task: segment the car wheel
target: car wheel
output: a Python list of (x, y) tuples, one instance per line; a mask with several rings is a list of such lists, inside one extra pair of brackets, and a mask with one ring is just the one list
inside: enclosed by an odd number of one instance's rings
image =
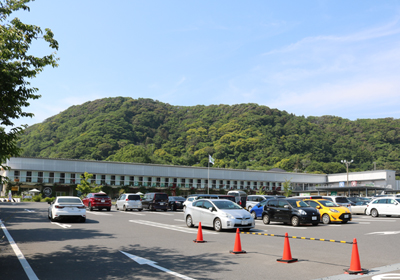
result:
[(270, 218), (268, 214), (265, 214), (262, 218), (264, 224), (269, 224), (270, 222)]
[(378, 217), (379, 215), (378, 211), (376, 210), (378, 209), (372, 209), (371, 212), (371, 216), (374, 217)]
[(107, 211), (111, 211), (111, 207), (109, 207), (108, 206)]
[(138, 211), (142, 211), (144, 209), (137, 209)]
[(292, 226), (296, 227), (299, 226), (300, 222), (299, 217), (295, 216), (294, 215), (291, 219), (291, 222)]
[(193, 221), (191, 215), (188, 215), (186, 218), (186, 223), (187, 227), (193, 227), (194, 226)]
[(247, 209), (250, 213), (250, 211), (252, 207), (250, 206), (249, 205)]
[(214, 230), (218, 232), (220, 232), (222, 229), (222, 223), (220, 219), (218, 218), (217, 217), (214, 221)]
[(80, 220), (81, 223), (85, 223), (86, 222), (86, 218), (84, 217), (83, 216)]
[(254, 211), (250, 213), (252, 214), (251, 215), (255, 221), (257, 219), (255, 211)]
[(93, 207), (92, 207), (90, 202), (88, 206), (89, 210), (89, 211), (93, 211)]
[(329, 224), (330, 222), (330, 218), (328, 214), (324, 214), (322, 217), (322, 222), (325, 224)]
[(116, 203), (115, 206), (116, 210), (120, 210), (119, 209), (117, 205)]
[(48, 219), (51, 219), (50, 215), (50, 211), (48, 211)]
[(169, 209), (163, 209), (163, 211), (167, 211)]
[(127, 209), (125, 205), (123, 207), (123, 211), (127, 211)]
[(55, 220), (52, 215), (52, 212), (50, 212), (50, 221), (52, 222), (56, 221)]
[(319, 223), (312, 223), (313, 226), (318, 226)]

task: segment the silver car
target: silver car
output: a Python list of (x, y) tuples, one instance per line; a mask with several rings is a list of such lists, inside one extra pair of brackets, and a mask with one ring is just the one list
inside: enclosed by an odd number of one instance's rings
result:
[(143, 209), (142, 203), (140, 195), (132, 193), (125, 193), (120, 195), (120, 196), (117, 200), (115, 205), (116, 209), (117, 210), (121, 209), (125, 211), (130, 210), (137, 209), (138, 211), (142, 211)]
[(248, 231), (255, 226), (255, 222), (250, 213), (237, 204), (229, 200), (223, 199), (200, 199), (195, 201), (190, 205), (187, 206), (184, 213), (186, 224), (189, 228), (199, 224), (201, 221), (202, 226), (213, 227), (216, 231), (220, 231), (223, 229), (233, 229), (240, 228), (246, 231)]

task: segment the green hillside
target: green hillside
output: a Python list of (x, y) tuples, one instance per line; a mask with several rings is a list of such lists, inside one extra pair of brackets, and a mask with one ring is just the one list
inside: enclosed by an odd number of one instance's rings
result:
[(276, 167), (293, 172), (312, 172), (329, 173), (346, 172), (345, 166), (339, 160), (354, 160), (349, 169), (355, 171), (372, 170), (375, 161), (377, 169), (390, 169), (400, 171), (400, 120), (391, 118), (381, 119), (362, 119), (354, 121), (333, 116), (311, 117), (296, 116), (283, 111), (254, 104), (195, 106), (174, 106), (149, 99), (137, 99), (118, 97), (101, 99), (71, 107), (63, 112), (27, 129), (18, 144), (25, 150), (21, 156), (100, 160), (197, 166), (207, 166), (209, 153), (215, 160), (214, 167), (267, 170)]

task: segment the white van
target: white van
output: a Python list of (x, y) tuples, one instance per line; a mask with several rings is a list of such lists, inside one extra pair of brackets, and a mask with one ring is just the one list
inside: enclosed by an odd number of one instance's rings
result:
[(227, 195), (230, 195), (235, 196), (236, 203), (243, 207), (245, 209), (246, 209), (247, 193), (243, 191), (238, 190), (234, 190), (232, 191), (228, 191)]

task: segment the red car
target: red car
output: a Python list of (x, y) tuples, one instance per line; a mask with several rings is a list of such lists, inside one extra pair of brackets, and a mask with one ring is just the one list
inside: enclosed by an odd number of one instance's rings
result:
[(106, 209), (109, 211), (111, 210), (111, 200), (109, 196), (105, 193), (102, 192), (98, 193), (89, 193), (86, 197), (82, 199), (83, 204), (91, 211), (95, 208), (99, 210)]

